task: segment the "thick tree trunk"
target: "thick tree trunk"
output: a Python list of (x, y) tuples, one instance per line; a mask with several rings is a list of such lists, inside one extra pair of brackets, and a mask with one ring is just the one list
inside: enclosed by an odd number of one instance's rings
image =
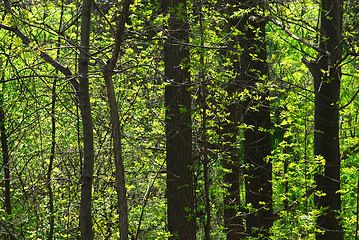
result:
[(80, 53), (78, 66), (79, 72), (79, 100), (82, 120), (84, 148), (84, 158), (82, 176), (81, 194), (80, 217), (80, 221), (81, 239), (86, 240), (93, 240), (92, 217), (92, 185), (93, 179), (94, 157), (93, 129), (93, 125), (91, 111), (89, 91), (88, 63), (89, 61), (89, 43), (90, 29), (91, 7), (91, 0), (83, 0), (81, 30), (81, 36)]
[(231, 104), (227, 109), (229, 116), (227, 121), (231, 121), (223, 126), (223, 130), (222, 135), (224, 144), (223, 145), (223, 150), (224, 158), (222, 161), (222, 165), (225, 170), (224, 177), (224, 183), (226, 187), (226, 190), (224, 198), (224, 223), (227, 240), (232, 240), (239, 239), (244, 236), (244, 229), (243, 220), (240, 214), (240, 206), (241, 202), (240, 195), (240, 184), (239, 180), (240, 172), (240, 165), (239, 161), (238, 150), (236, 146), (238, 130), (237, 125), (238, 118), (237, 117), (238, 110), (237, 104)]
[(256, 16), (256, 11), (252, 10), (251, 12), (244, 16), (240, 24), (244, 37), (241, 43), (243, 50), (241, 57), (241, 79), (245, 87), (248, 89), (249, 93), (244, 104), (243, 115), (243, 121), (248, 127), (244, 133), (245, 140), (244, 143), (245, 178), (246, 192), (246, 202), (249, 213), (246, 218), (246, 223), (247, 233), (254, 237), (268, 237), (270, 234), (269, 230), (273, 224), (272, 189), (271, 181), (272, 179), (272, 167), (271, 160), (266, 158), (271, 155), (271, 137), (270, 133), (271, 123), (269, 103), (265, 98), (269, 95), (269, 91), (266, 87), (268, 79), (268, 67), (266, 57), (265, 28), (265, 21), (258, 20)]
[[(224, 177), (224, 183), (227, 189), (226, 190), (224, 198), (224, 224), (227, 240), (236, 240), (245, 236), (245, 232), (243, 220), (240, 211), (241, 206), (240, 189), (240, 172), (239, 150), (237, 146), (238, 128), (240, 112), (240, 106), (237, 99), (232, 99), (236, 92), (241, 90), (239, 79), (240, 68), (239, 53), (235, 53), (234, 46), (239, 43), (239, 37), (232, 34), (228, 42), (227, 51), (222, 54), (223, 60), (226, 61), (230, 61), (229, 71), (233, 73), (233, 78), (228, 80), (226, 90), (231, 102), (226, 109), (226, 114), (228, 117), (223, 124), (223, 129), (221, 133), (224, 144), (223, 147), (224, 158), (222, 161), (222, 165), (225, 170)], [(239, 18), (233, 18), (233, 13), (238, 10), (238, 1), (228, 0), (222, 1), (220, 6), (223, 13), (227, 19), (226, 31), (230, 34), (233, 29), (237, 27), (240, 20)]]
[(324, 172), (319, 172), (315, 174), (315, 180), (317, 185), (316, 190), (321, 192), (325, 195), (320, 197), (316, 195), (315, 200), (315, 204), (322, 212), (317, 219), (317, 228), (325, 233), (316, 233), (316, 239), (321, 240), (339, 240), (344, 238), (342, 227), (338, 218), (340, 213), (341, 205), (340, 195), (338, 192), (340, 189), (340, 164), (339, 141), (339, 108), (338, 104), (340, 93), (340, 88), (341, 70), (338, 64), (342, 56), (342, 0), (322, 0), (321, 7), (320, 48), (330, 54), (319, 53), (317, 61), (306, 62), (314, 78), (315, 97), (314, 140), (314, 155), (317, 157), (323, 157), (325, 160)]
[(195, 218), (193, 214), (193, 188), (192, 165), (192, 146), (191, 111), (191, 94), (188, 89), (188, 85), (190, 81), (190, 76), (187, 65), (189, 56), (189, 50), (180, 42), (188, 42), (188, 35), (189, 27), (186, 21), (186, 0), (168, 0), (162, 2), (165, 13), (169, 13), (170, 17), (168, 21), (168, 33), (164, 49), (165, 74), (167, 83), (165, 90), (166, 123), (166, 146), (167, 180), (167, 199), (168, 229), (172, 235), (170, 239), (192, 240), (196, 238), (196, 225)]

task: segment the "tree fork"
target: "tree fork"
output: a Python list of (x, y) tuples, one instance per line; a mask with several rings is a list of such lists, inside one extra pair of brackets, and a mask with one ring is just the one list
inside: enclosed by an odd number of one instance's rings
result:
[(112, 135), (114, 147), (115, 171), (116, 181), (115, 188), (117, 192), (117, 197), (118, 203), (117, 203), (119, 214), (120, 236), (120, 240), (127, 240), (129, 232), (128, 227), (128, 215), (126, 191), (125, 180), (125, 175), (123, 159), (122, 154), (122, 147), (121, 143), (122, 139), (121, 132), (121, 125), (118, 111), (118, 107), (115, 94), (113, 79), (113, 71), (115, 67), (119, 54), (125, 28), (125, 23), (128, 16), (131, 0), (124, 0), (119, 22), (118, 23), (117, 30), (115, 34), (115, 46), (111, 58), (103, 68), (102, 70), (107, 90), (107, 94), (110, 108), (110, 113), (112, 128)]

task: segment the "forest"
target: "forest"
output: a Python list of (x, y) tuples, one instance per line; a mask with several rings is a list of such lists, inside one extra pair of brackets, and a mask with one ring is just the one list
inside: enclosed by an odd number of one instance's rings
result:
[(0, 4), (0, 150), (0, 239), (8, 240), (27, 239), (114, 239), (127, 240), (168, 239), (172, 240), (303, 239), (329, 240), (358, 239), (359, 233), (359, 1), (353, 0), (67, 0), (3, 0)]

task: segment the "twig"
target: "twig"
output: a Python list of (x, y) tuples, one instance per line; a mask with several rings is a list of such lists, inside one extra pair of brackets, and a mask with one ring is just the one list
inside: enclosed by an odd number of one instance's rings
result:
[(13, 240), (18, 240), (16, 237), (6, 225), (3, 220), (0, 219), (0, 225), (2, 225), (7, 233), (10, 235), (10, 239)]
[[(54, 59), (49, 55), (45, 52), (37, 47), (35, 47), (32, 49), (36, 52), (40, 52), (40, 57), (48, 63), (51, 64), (54, 68), (58, 70), (62, 73), (67, 77), (69, 77), (70, 82), (76, 91), (78, 92), (79, 88), (79, 84), (75, 78), (74, 78), (72, 73), (70, 69), (69, 68), (62, 65), (61, 63)], [(16, 36), (18, 36), (26, 46), (30, 47), (31, 40), (26, 36), (16, 27), (8, 26), (0, 23), (0, 28), (13, 32)]]
[(326, 55), (329, 57), (331, 54), (327, 51), (316, 46), (308, 42), (301, 38), (300, 38), (294, 34), (281, 22), (276, 19), (269, 17), (266, 18), (273, 23), (278, 26), (283, 30), (292, 38), (297, 41), (302, 43), (307, 46), (316, 50), (317, 51)]
[(359, 88), (348, 103), (340, 107), (339, 106), (339, 110), (341, 110), (345, 108), (351, 104), (354, 100), (357, 95), (358, 95), (359, 91)]

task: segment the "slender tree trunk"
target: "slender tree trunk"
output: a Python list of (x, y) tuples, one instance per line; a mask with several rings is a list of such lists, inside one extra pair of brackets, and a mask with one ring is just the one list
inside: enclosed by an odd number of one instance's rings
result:
[(188, 42), (188, 35), (189, 27), (186, 18), (186, 0), (162, 0), (164, 12), (170, 14), (168, 22), (168, 33), (164, 48), (165, 73), (167, 84), (165, 89), (166, 125), (166, 149), (167, 183), (167, 201), (168, 229), (172, 235), (170, 239), (192, 240), (196, 238), (196, 226), (193, 208), (192, 144), (191, 113), (191, 94), (188, 89), (190, 81), (190, 75), (188, 69), (189, 50), (180, 42)]
[(204, 37), (203, 14), (203, 1), (199, 0), (197, 3), (199, 7), (199, 15), (200, 33), (201, 31), (200, 38), (200, 44), (202, 48), (200, 50), (200, 75), (199, 77), (202, 82), (201, 87), (201, 93), (202, 97), (201, 101), (202, 113), (202, 133), (201, 138), (203, 146), (203, 153), (202, 151), (203, 159), (203, 173), (204, 185), (205, 203), (204, 201), (205, 207), (205, 223), (204, 221), (205, 240), (211, 240), (211, 215), (210, 194), (209, 167), (208, 150), (207, 127), (207, 98), (208, 94), (207, 89), (207, 83), (205, 77), (205, 49), (203, 48), (204, 44)]
[(125, 175), (123, 159), (122, 155), (121, 134), (121, 127), (114, 87), (113, 81), (112, 79), (113, 75), (113, 71), (117, 61), (121, 44), (123, 37), (125, 27), (125, 23), (128, 16), (129, 8), (131, 0), (123, 0), (123, 6), (115, 37), (116, 39), (115, 46), (112, 57), (104, 67), (103, 69), (104, 79), (106, 84), (107, 90), (108, 99), (110, 107), (110, 113), (112, 128), (112, 133), (114, 148), (114, 155), (116, 171), (116, 188), (118, 200), (119, 219), (120, 227), (120, 240), (128, 240), (128, 215), (127, 202), (125, 180)]
[[(3, 93), (5, 84), (3, 84), (3, 88), (1, 93), (0, 96), (0, 129), (1, 133), (0, 137), (1, 139), (2, 161), (2, 167), (4, 170), (4, 190), (5, 188), (4, 195), (4, 205), (6, 214), (10, 215), (12, 214), (11, 195), (10, 169), (10, 158), (8, 148), (8, 142), (6, 130), (6, 120), (4, 108), (4, 98)], [(4, 81), (4, 74), (2, 77), (2, 81)]]
[(243, 17), (240, 26), (244, 34), (244, 38), (241, 42), (243, 50), (241, 57), (241, 79), (249, 92), (246, 101), (244, 102), (243, 119), (248, 128), (244, 132), (245, 139), (244, 144), (245, 178), (246, 192), (246, 202), (249, 212), (246, 218), (246, 223), (247, 233), (254, 237), (270, 237), (269, 229), (273, 226), (272, 188), (271, 182), (272, 178), (272, 167), (270, 159), (266, 159), (271, 153), (271, 137), (269, 133), (271, 126), (269, 103), (265, 98), (269, 95), (269, 91), (266, 86), (268, 79), (268, 67), (266, 57), (265, 28), (265, 21), (258, 20), (258, 12), (254, 9), (261, 6), (253, 6), (253, 9)]
[[(1, 77), (2, 82), (3, 82), (2, 86), (2, 90), (0, 94), (0, 130), (1, 134), (0, 136), (1, 140), (3, 164), (2, 166), (4, 170), (4, 188), (5, 186), (4, 202), (5, 212), (10, 215), (12, 212), (11, 198), (10, 179), (10, 158), (8, 150), (8, 143), (6, 129), (6, 121), (4, 109), (4, 97), (3, 92), (5, 92), (5, 73), (3, 73)], [(4, 0), (4, 1), (6, 12), (5, 14), (11, 14), (11, 6), (9, 0)]]
[[(54, 215), (54, 199), (51, 178), (52, 180), (52, 174), (53, 164), (55, 156), (56, 138), (56, 120), (55, 116), (56, 96), (56, 90), (57, 80), (55, 77), (52, 88), (51, 116), (51, 145), (49, 161), (48, 169), (47, 174), (47, 185), (49, 201), (49, 209), (50, 213), (49, 220), (49, 225), (50, 231), (49, 229), (48, 239), (51, 240), (53, 239), (54, 229), (55, 218)], [(61, 12), (59, 24), (59, 31), (63, 30), (62, 29), (62, 23), (64, 10), (63, 6), (64, 4), (62, 1), (61, 6)], [(59, 59), (60, 55), (60, 48), (57, 51), (57, 59)], [(58, 39), (58, 45), (60, 46), (61, 40), (60, 36)], [(56, 70), (56, 73), (58, 73), (58, 70)]]
[(51, 146), (47, 176), (47, 185), (49, 200), (49, 208), (50, 214), (49, 219), (50, 231), (48, 237), (49, 240), (53, 240), (54, 224), (54, 215), (53, 192), (51, 182), (53, 164), (55, 155), (56, 137), (56, 123), (55, 114), (56, 92), (56, 86), (57, 82), (55, 77), (53, 84), (52, 91), (51, 116)]
[(89, 91), (88, 63), (89, 61), (89, 43), (90, 29), (91, 7), (91, 0), (84, 0), (82, 10), (81, 34), (80, 53), (78, 66), (79, 76), (79, 101), (82, 120), (84, 148), (84, 158), (82, 176), (81, 196), (80, 215), (80, 221), (81, 239), (86, 240), (93, 240), (92, 217), (92, 185), (93, 179), (94, 157), (93, 129), (93, 125), (91, 111)]
[(315, 204), (322, 212), (317, 219), (317, 228), (325, 233), (316, 233), (316, 240), (337, 240), (344, 239), (343, 230), (338, 218), (340, 213), (341, 205), (340, 195), (338, 192), (340, 189), (340, 164), (339, 141), (339, 105), (341, 70), (338, 65), (342, 55), (342, 0), (322, 0), (321, 3), (320, 49), (325, 50), (319, 54), (316, 61), (305, 61), (314, 78), (315, 99), (314, 134), (314, 155), (317, 157), (323, 157), (325, 160), (324, 172), (319, 172), (315, 174), (315, 180), (317, 185), (316, 190), (325, 194), (321, 197), (315, 196)]

